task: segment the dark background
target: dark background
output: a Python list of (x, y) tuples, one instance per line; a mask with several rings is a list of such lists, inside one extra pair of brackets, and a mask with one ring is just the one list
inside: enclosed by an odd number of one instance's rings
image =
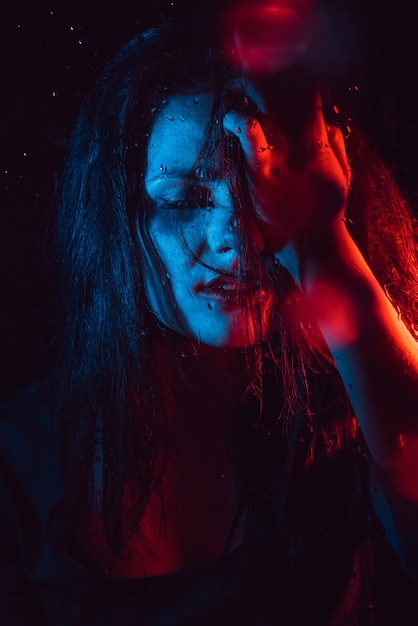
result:
[[(45, 215), (57, 175), (61, 168), (70, 131), (79, 106), (98, 72), (117, 49), (137, 32), (167, 17), (190, 12), (196, 5), (185, 0), (177, 2), (150, 0), (147, 10), (138, 2), (124, 8), (122, 3), (91, 6), (87, 3), (81, 8), (74, 4), (52, 0), (43, 6), (28, 8), (18, 3), (0, 8), (0, 143), (0, 188), (1, 194), (0, 240), (1, 292), (0, 311), (0, 393), (6, 393), (19, 384), (29, 370), (29, 354), (44, 312), (39, 290), (39, 276), (42, 259), (42, 233)], [(413, 5), (406, 0), (398, 0), (394, 5), (373, 0), (329, 0), (334, 15), (351, 24), (351, 39), (355, 52), (348, 66), (341, 70), (341, 85), (352, 94), (354, 118), (374, 138), (377, 148), (392, 170), (417, 216), (418, 202), (417, 106), (418, 102), (418, 47)]]

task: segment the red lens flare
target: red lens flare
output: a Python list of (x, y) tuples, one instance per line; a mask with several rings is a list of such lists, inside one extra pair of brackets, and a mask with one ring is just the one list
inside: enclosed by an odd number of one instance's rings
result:
[(239, 66), (248, 73), (262, 74), (279, 72), (302, 62), (308, 50), (311, 37), (314, 27), (314, 14), (311, 0), (275, 0), (268, 2), (247, 2), (235, 5), (228, 11), (224, 15), (220, 25), (222, 47), (231, 63)]

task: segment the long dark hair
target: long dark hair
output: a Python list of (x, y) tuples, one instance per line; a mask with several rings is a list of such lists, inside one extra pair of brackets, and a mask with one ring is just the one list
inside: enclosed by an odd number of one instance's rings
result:
[[(210, 23), (183, 20), (150, 30), (127, 43), (104, 69), (83, 106), (75, 126), (66, 163), (56, 191), (49, 229), (49, 276), (54, 289), (48, 338), (53, 400), (58, 427), (64, 430), (66, 485), (61, 508), (62, 520), (68, 520), (86, 476), (91, 486), (99, 490), (103, 528), (111, 546), (122, 552), (126, 538), (137, 528), (152, 489), (157, 487), (164, 465), (164, 453), (169, 446), (164, 417), (164, 399), (158, 389), (158, 367), (152, 357), (152, 336), (159, 330), (147, 308), (144, 289), (144, 249), (152, 260), (145, 232), (138, 238), (138, 228), (147, 202), (143, 187), (146, 149), (153, 116), (165, 97), (177, 90), (210, 87), (219, 103), (228, 97), (244, 110), (250, 104), (237, 86), (237, 77), (214, 47)], [(259, 259), (276, 290), (278, 305), (275, 336), (269, 341), (248, 349), (249, 389), (238, 412), (239, 463), (247, 502), (255, 504), (248, 523), (248, 533), (269, 545), (281, 537), (277, 550), (286, 552), (289, 562), (303, 561), (304, 542), (324, 517), (320, 505), (328, 496), (314, 500), (309, 467), (335, 461), (338, 455), (345, 458), (359, 447), (357, 426), (336, 368), (313, 321), (305, 318), (302, 296), (288, 273), (270, 258)], [(411, 215), (394, 181), (364, 136), (354, 131), (347, 139), (347, 148), (354, 172), (353, 188), (347, 214), (347, 224), (373, 270), (410, 328), (414, 325), (413, 304), (417, 265)], [(344, 491), (340, 528), (347, 528), (346, 510), (352, 510), (355, 496), (348, 499), (340, 482), (334, 489)], [(314, 523), (303, 526), (296, 512), (310, 506), (319, 510)], [(266, 509), (265, 528), (273, 518), (276, 531), (260, 536), (258, 517)], [(348, 493), (358, 494), (353, 471), (347, 471)], [(126, 510), (121, 505), (126, 488), (130, 493), (131, 508)], [(328, 529), (322, 529), (322, 536), (329, 536)], [(99, 466), (100, 480), (94, 478)]]

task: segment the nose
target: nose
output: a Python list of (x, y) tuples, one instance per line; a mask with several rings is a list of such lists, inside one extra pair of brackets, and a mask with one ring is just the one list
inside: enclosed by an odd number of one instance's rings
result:
[(207, 229), (207, 241), (211, 252), (219, 254), (224, 254), (233, 252), (237, 252), (238, 245), (237, 226), (237, 219), (228, 212), (228, 213), (221, 208), (217, 207), (211, 210), (210, 222)]
[(226, 184), (221, 183), (211, 190), (214, 203), (214, 208), (211, 209), (206, 234), (208, 246), (212, 253), (221, 254), (237, 254), (238, 250), (238, 235), (237, 228), (238, 224), (237, 219), (236, 212), (232, 198)]

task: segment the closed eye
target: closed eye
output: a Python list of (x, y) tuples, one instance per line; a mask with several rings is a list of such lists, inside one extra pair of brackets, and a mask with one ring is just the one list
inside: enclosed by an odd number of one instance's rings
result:
[(215, 205), (210, 188), (199, 185), (189, 185), (182, 196), (177, 199), (160, 197), (155, 203), (156, 209), (178, 210), (201, 209), (214, 208)]

